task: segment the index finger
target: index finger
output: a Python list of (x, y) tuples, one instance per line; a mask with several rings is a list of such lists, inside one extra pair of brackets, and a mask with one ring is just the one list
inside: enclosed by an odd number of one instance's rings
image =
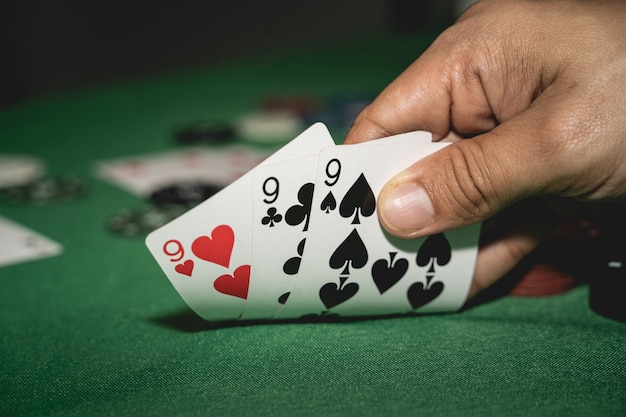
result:
[(381, 92), (379, 96), (358, 115), (346, 137), (344, 143), (357, 143), (415, 130), (426, 130), (431, 132), (437, 137), (442, 137), (447, 134), (450, 126), (450, 110), (451, 102), (448, 78), (432, 52), (427, 51)]
[(356, 143), (415, 130), (429, 130), (437, 141), (450, 133), (471, 134), (484, 133), (497, 125), (495, 109), (499, 109), (498, 119), (510, 118), (529, 103), (530, 97), (514, 92), (519, 88), (521, 81), (508, 86), (515, 99), (511, 102), (501, 102), (505, 96), (501, 87), (507, 84), (502, 78), (498, 64), (500, 56), (484, 46), (485, 42), (473, 41), (462, 41), (468, 22), (461, 22), (443, 32), (427, 50), (401, 74), (368, 106), (358, 115), (346, 137), (345, 143)]

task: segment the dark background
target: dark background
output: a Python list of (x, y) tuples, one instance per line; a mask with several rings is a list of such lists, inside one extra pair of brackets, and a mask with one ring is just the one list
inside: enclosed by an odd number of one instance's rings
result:
[(223, 2), (192, 0), (139, 2), (126, 0), (58, 0), (2, 0), (0, 6), (0, 107), (12, 106), (26, 100), (79, 88), (159, 73), (210, 65), (243, 56), (299, 47), (340, 38), (368, 35), (389, 31), (411, 32), (434, 26), (442, 29), (452, 21), (459, 5), (453, 0), (436, 1), (384, 0), (320, 0), (309, 2), (278, 0), (270, 2), (238, 0)]

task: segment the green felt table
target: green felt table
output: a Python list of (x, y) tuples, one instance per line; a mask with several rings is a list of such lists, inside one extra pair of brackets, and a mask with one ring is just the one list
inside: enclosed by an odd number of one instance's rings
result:
[(172, 128), (196, 119), (228, 120), (255, 107), (262, 96), (278, 92), (308, 93), (324, 98), (339, 92), (378, 92), (418, 55), (433, 38), (426, 36), (393, 36), (384, 34), (288, 52), (247, 58), (196, 71), (154, 77), (30, 103), (0, 113), (0, 152), (33, 153), (44, 159), (52, 172), (72, 172), (86, 179), (91, 193), (81, 200), (38, 207), (0, 205), (0, 213), (45, 234), (65, 246), (61, 256), (0, 268), (0, 416), (209, 415), (337, 416), (424, 415), (595, 416), (626, 415), (626, 325), (596, 315), (588, 306), (588, 288), (584, 285), (562, 295), (539, 298), (502, 297), (458, 313), (339, 322), (224, 325), (201, 321), (189, 310), (149, 254), (141, 238), (124, 238), (108, 233), (104, 225), (108, 216), (119, 208), (140, 205), (140, 199), (94, 177), (93, 162), (122, 156), (173, 149)]

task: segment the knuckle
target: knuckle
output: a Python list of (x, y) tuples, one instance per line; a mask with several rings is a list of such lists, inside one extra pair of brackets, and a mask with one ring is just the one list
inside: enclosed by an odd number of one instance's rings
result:
[(380, 138), (390, 136), (394, 133), (387, 129), (379, 116), (373, 112), (372, 105), (367, 105), (359, 114), (356, 119), (354, 123), (359, 125), (370, 137), (375, 138)]
[(539, 120), (532, 132), (532, 137), (525, 138), (524, 151), (527, 156), (533, 159), (535, 166), (545, 166), (550, 168), (550, 173), (543, 188), (536, 191), (542, 193), (575, 194), (580, 193), (594, 178), (593, 172), (599, 172), (599, 170), (586, 169), (591, 166), (602, 166), (597, 155), (599, 148), (591, 146), (593, 134), (587, 133), (597, 130), (593, 123), (575, 112), (555, 111)]

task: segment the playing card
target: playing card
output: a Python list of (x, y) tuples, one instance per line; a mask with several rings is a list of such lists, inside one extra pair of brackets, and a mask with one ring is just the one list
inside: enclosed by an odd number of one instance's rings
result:
[[(305, 244), (314, 189), (315, 173), (318, 155), (316, 153), (304, 157), (265, 165), (255, 170), (252, 179), (252, 271), (248, 297), (242, 319), (267, 319), (273, 317), (287, 300), (294, 280), (297, 276)], [(431, 143), (433, 134), (423, 131), (416, 131), (379, 139), (368, 144)]]
[(5, 266), (57, 255), (62, 252), (62, 246), (40, 234), (6, 218), (0, 216), (0, 266)]
[(473, 274), (479, 226), (473, 226), (425, 238), (403, 240), (387, 234), (380, 226), (376, 211), (376, 199), (382, 187), (389, 179), (421, 158), (444, 147), (447, 143), (411, 143), (342, 145), (323, 149), (319, 154), (313, 201), (308, 232), (299, 272), (287, 302), (277, 318), (295, 318), (311, 314), (319, 315), (336, 314), (343, 316), (396, 314), (394, 313), (452, 311), (458, 309), (465, 300)]
[(297, 275), (302, 252), (305, 244), (313, 195), (315, 173), (318, 152), (311, 155), (267, 165), (257, 168), (252, 175), (252, 278), (249, 295), (242, 319), (264, 319), (271, 318), (285, 302), (292, 285), (293, 278)]
[[(220, 320), (237, 319), (243, 310), (250, 283), (252, 226), (251, 207), (251, 186), (252, 172), (244, 175), (229, 186), (198, 206), (147, 236), (146, 243), (149, 249), (180, 295), (195, 312), (207, 320)], [(334, 143), (325, 126), (319, 123), (312, 126), (261, 164), (261, 166), (317, 152), (324, 147)]]
[(103, 161), (96, 164), (96, 173), (99, 177), (115, 184), (138, 196), (146, 196), (160, 188), (187, 182), (203, 182), (220, 186), (226, 186), (260, 163), (270, 154), (266, 151), (248, 147), (234, 146), (227, 147), (194, 147), (179, 151), (134, 156), (108, 161)]

